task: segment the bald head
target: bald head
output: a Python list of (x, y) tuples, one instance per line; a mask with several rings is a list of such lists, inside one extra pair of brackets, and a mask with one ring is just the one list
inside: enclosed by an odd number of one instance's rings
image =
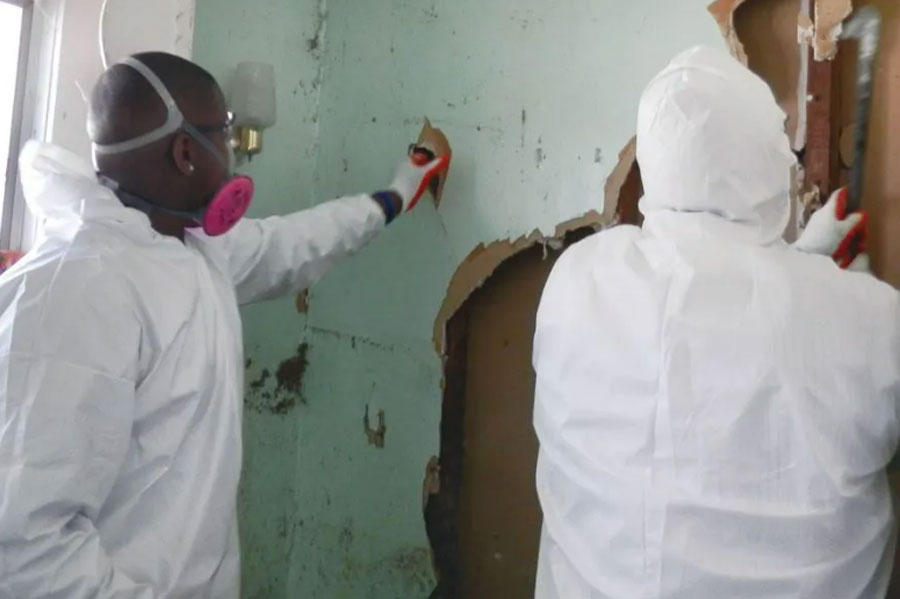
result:
[[(95, 144), (108, 144), (121, 142), (151, 131), (165, 123), (167, 114), (163, 101), (144, 77), (134, 69), (126, 65), (118, 64), (113, 66), (103, 74), (93, 90), (88, 128), (91, 139)], [(201, 67), (178, 56), (161, 52), (149, 52), (133, 56), (157, 75), (172, 95), (185, 117), (190, 121), (201, 120), (223, 102), (222, 93), (214, 77)]]
[[(228, 154), (229, 139), (227, 134), (229, 119), (223, 94), (215, 79), (207, 71), (187, 60), (167, 53), (154, 52), (135, 55), (135, 59), (155, 74), (175, 101), (185, 120), (194, 127), (190, 135), (183, 127), (144, 145), (115, 152), (95, 151), (96, 167), (100, 173), (116, 181), (122, 190), (141, 197), (155, 206), (181, 211), (194, 211), (202, 207), (230, 174), (222, 158)], [(92, 142), (100, 146), (122, 143), (155, 131), (166, 124), (168, 115), (165, 102), (144, 75), (131, 65), (119, 64), (110, 68), (101, 76), (92, 93), (88, 130)], [(186, 225), (184, 219), (156, 211), (150, 214), (152, 225), (161, 233), (181, 236)], [(218, 150), (209, 150), (210, 144)]]

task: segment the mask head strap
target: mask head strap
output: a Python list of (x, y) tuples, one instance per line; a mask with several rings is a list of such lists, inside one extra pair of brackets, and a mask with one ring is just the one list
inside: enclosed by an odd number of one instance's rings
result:
[(207, 137), (185, 119), (175, 100), (162, 81), (150, 68), (134, 57), (128, 57), (119, 63), (135, 70), (147, 80), (162, 100), (166, 108), (167, 114), (166, 122), (158, 128), (125, 141), (109, 144), (92, 144), (94, 155), (108, 155), (124, 153), (140, 148), (160, 140), (178, 131), (182, 130), (215, 156), (226, 169), (231, 169), (231, 163)]
[(185, 211), (163, 207), (148, 201), (137, 195), (124, 190), (120, 186), (116, 181), (105, 176), (100, 175), (98, 179), (101, 184), (113, 191), (122, 203), (125, 206), (136, 209), (146, 214), (156, 211), (161, 212), (189, 220), (199, 225), (203, 222), (205, 207), (195, 212)]
[(110, 144), (93, 144), (94, 154), (117, 154), (131, 151), (155, 142), (179, 130), (185, 124), (185, 120), (176, 102), (163, 83), (155, 73), (141, 62), (133, 57), (128, 57), (119, 64), (128, 66), (137, 71), (148, 81), (163, 101), (167, 111), (167, 120), (163, 125), (151, 131), (121, 142)]

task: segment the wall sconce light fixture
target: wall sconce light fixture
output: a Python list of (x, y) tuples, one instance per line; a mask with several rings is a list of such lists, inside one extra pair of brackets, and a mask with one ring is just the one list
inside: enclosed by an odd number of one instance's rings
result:
[(232, 145), (239, 159), (250, 159), (263, 150), (263, 131), (277, 123), (274, 67), (270, 64), (254, 62), (243, 62), (238, 65), (231, 83), (229, 106), (235, 116), (235, 125)]

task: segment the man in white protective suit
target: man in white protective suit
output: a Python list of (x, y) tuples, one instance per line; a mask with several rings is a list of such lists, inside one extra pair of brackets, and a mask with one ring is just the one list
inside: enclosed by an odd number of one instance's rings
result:
[(793, 156), (784, 129), (785, 118), (764, 82), (722, 51), (696, 47), (680, 55), (648, 85), (641, 100), (637, 128), (637, 154), (646, 193), (640, 204), (644, 228), (624, 226), (601, 232), (571, 247), (557, 262), (545, 289), (537, 318), (533, 362), (537, 374), (534, 424), (541, 443), (536, 483), (544, 515), (536, 595), (537, 599), (882, 599), (887, 588), (894, 549), (894, 519), (885, 468), (897, 449), (900, 388), (900, 295), (870, 275), (840, 270), (830, 255), (849, 265), (848, 248), (862, 244), (865, 222), (861, 214), (845, 217), (842, 198), (834, 197), (814, 218), (794, 248), (781, 241), (788, 221)]
[(95, 168), (61, 148), (31, 143), (21, 155), (21, 178), (29, 207), (43, 222), (42, 238), (0, 281), (0, 599), (236, 599), (239, 594), (239, 555), (236, 522), (236, 495), (241, 463), (241, 429), (244, 359), (238, 306), (306, 289), (338, 261), (361, 248), (401, 212), (414, 206), (431, 177), (446, 166), (447, 160), (422, 161), (420, 151), (403, 158), (392, 183), (383, 192), (346, 197), (283, 217), (240, 220), (254, 192), (251, 180), (233, 174), (229, 140), (230, 119), (220, 87), (208, 73), (188, 61), (163, 53), (146, 53), (114, 66), (102, 76), (93, 93), (89, 129), (94, 146)]

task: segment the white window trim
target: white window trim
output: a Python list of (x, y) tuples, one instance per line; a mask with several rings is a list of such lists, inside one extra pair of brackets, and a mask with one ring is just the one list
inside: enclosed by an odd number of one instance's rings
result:
[(58, 64), (59, 22), (61, 15), (61, 3), (57, 1), (41, 1), (36, 4), (34, 0), (22, 0), (16, 3), (23, 7), (23, 27), (20, 48), (16, 103), (14, 107), (13, 123), (20, 124), (11, 131), (5, 195), (10, 201), (4, 202), (0, 223), (0, 249), (28, 250), (33, 244), (37, 229), (37, 223), (26, 207), (18, 172), (18, 159), (22, 148), (29, 139), (47, 140), (54, 102), (56, 74)]

